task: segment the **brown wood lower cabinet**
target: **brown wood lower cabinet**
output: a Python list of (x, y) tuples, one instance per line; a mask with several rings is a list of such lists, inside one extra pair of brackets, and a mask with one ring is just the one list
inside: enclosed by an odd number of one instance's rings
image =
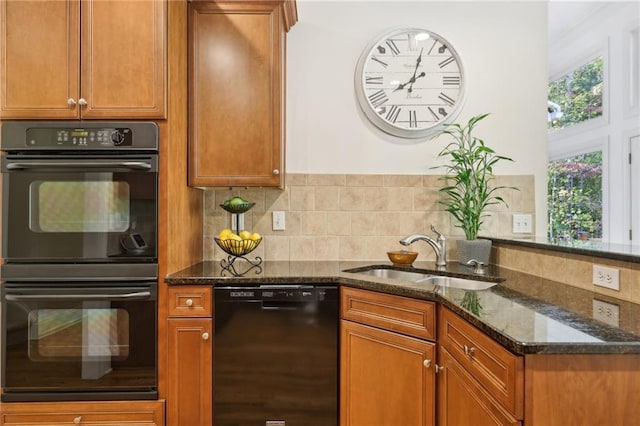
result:
[(213, 399), (213, 346), (212, 291), (211, 287), (198, 287), (177, 286), (168, 288), (169, 318), (167, 322), (168, 337), (167, 408), (167, 426), (211, 426), (213, 415), (212, 409)]
[(483, 426), (508, 425), (518, 425), (522, 423), (504, 410), (486, 390), (480, 386), (464, 368), (447, 350), (440, 346), (438, 353), (438, 365), (444, 368), (438, 372), (438, 417), (440, 426), (466, 425)]
[[(433, 425), (435, 421), (435, 343), (383, 328), (397, 327), (414, 333), (435, 336), (434, 303), (342, 287), (341, 354), (341, 388), (340, 425), (345, 426), (387, 426), (391, 425), (414, 426), (424, 426)], [(375, 326), (367, 325), (372, 322)]]
[(67, 426), (71, 425), (112, 426), (164, 426), (164, 401), (126, 401), (84, 402), (34, 403), (4, 403), (0, 405), (0, 425), (41, 426)]

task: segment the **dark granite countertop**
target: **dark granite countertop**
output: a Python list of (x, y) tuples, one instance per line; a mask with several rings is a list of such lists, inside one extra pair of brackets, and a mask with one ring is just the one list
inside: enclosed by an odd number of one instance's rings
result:
[[(415, 298), (440, 302), (457, 313), (512, 352), (520, 354), (551, 353), (640, 353), (640, 305), (612, 298), (574, 287), (491, 265), (486, 276), (476, 276), (481, 280), (501, 281), (498, 285), (482, 291), (471, 291), (367, 276), (342, 271), (375, 264), (371, 262), (310, 261), (304, 262), (272, 261), (264, 262), (260, 271), (256, 268), (239, 277), (235, 277), (222, 270), (218, 261), (209, 261), (196, 264), (166, 277), (165, 282), (171, 285), (237, 285), (331, 283)], [(593, 319), (594, 299), (617, 305), (619, 309), (619, 325), (613, 326)], [(471, 269), (452, 262), (445, 271), (437, 271), (433, 262), (416, 262), (413, 267), (426, 271), (453, 276), (472, 276)], [(375, 262), (380, 265), (391, 266), (389, 262)]]

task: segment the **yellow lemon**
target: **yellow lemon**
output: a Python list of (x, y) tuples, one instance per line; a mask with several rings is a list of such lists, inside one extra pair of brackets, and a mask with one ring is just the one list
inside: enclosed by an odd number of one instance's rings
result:
[(252, 235), (251, 232), (244, 230), (240, 232), (239, 235), (243, 240), (250, 239), (251, 235)]
[(234, 233), (231, 233), (228, 237), (228, 239), (237, 240), (235, 241), (240, 241), (243, 239), (240, 236)]
[(233, 233), (232, 230), (227, 228), (228, 229), (224, 229), (218, 234), (218, 238), (221, 240), (224, 240), (228, 239), (231, 234)]
[(254, 241), (259, 241), (261, 239), (261, 235), (259, 233), (255, 232), (251, 234), (249, 238)]

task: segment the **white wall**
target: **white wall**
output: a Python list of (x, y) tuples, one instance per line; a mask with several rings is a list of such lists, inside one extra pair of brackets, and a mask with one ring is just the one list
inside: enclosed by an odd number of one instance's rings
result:
[(499, 153), (513, 158), (516, 162), (502, 164), (494, 171), (498, 174), (534, 174), (536, 181), (536, 228), (545, 230), (546, 202), (546, 154), (547, 30), (547, 4), (543, 1), (407, 1), (334, 1), (298, 0), (299, 21), (288, 34), (287, 95), (287, 171), (291, 173), (324, 173), (437, 174), (429, 168), (438, 164), (436, 157), (445, 140), (411, 141), (386, 135), (370, 124), (359, 109), (354, 94), (354, 71), (358, 58), (367, 44), (385, 30), (395, 27), (415, 27), (427, 29), (439, 34), (451, 42), (462, 58), (467, 78), (466, 102), (457, 121), (464, 122), (472, 116), (487, 112), (493, 114), (479, 125), (477, 134)]

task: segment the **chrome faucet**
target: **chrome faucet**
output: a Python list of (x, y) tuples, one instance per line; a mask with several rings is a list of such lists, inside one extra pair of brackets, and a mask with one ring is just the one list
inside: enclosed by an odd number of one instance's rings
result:
[(436, 266), (443, 267), (447, 265), (446, 256), (446, 239), (443, 234), (436, 229), (434, 225), (431, 225), (431, 230), (438, 235), (436, 240), (426, 235), (418, 234), (410, 235), (404, 238), (399, 241), (401, 245), (407, 246), (418, 240), (426, 241), (434, 250), (436, 255)]

